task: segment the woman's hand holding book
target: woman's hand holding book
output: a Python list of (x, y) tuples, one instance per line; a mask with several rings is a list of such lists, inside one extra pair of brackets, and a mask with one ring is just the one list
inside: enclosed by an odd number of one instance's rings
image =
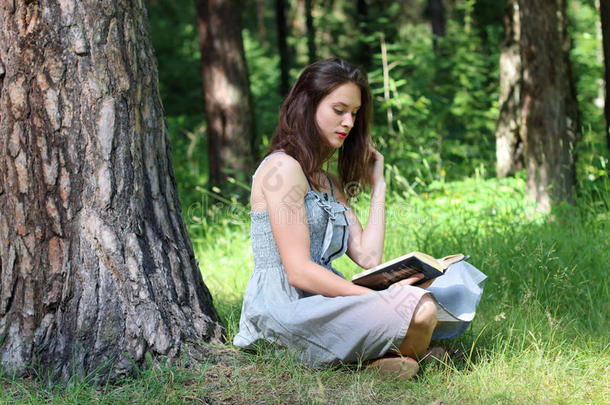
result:
[[(389, 285), (388, 288), (391, 288), (404, 285), (412, 285), (423, 279), (425, 277), (423, 273), (417, 273), (409, 277), (396, 282)], [(429, 280), (428, 282), (422, 283), (417, 287), (425, 288), (434, 280)]]

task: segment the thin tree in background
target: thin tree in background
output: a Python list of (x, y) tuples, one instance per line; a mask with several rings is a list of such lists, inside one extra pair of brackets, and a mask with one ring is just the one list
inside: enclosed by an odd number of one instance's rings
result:
[(605, 133), (607, 145), (607, 148), (610, 152), (610, 89), (609, 91), (610, 81), (610, 0), (600, 0), (600, 8), (601, 24), (605, 71), (604, 75), (605, 89), (604, 116), (605, 116)]
[(313, 20), (312, 9), (312, 4), (313, 0), (305, 0), (305, 5), (306, 23), (307, 33), (308, 55), (309, 63), (315, 62), (317, 58), (316, 54), (315, 33), (315, 29)]
[(523, 70), (522, 105), (520, 130), (522, 139), (525, 143), (525, 163), (527, 171), (526, 194), (538, 203), (541, 210), (549, 211), (552, 201), (572, 200), (572, 189), (575, 183), (575, 159), (574, 150), (577, 137), (578, 120), (573, 80), (566, 47), (565, 28), (565, 3), (561, 1), (531, 0), (519, 0), (519, 6), (521, 59)]
[(370, 26), (370, 18), (367, 4), (365, 0), (356, 0), (356, 21), (360, 34), (357, 39), (358, 43), (357, 51), (353, 61), (360, 66), (364, 67), (366, 70), (370, 70), (372, 66), (372, 52), (368, 40), (371, 35)]
[(201, 276), (181, 213), (172, 166), (169, 142), (158, 87), (157, 67), (149, 36), (146, 12), (141, 2), (63, 0), (42, 2), (10, 1), (0, 8), (0, 111), (0, 355), (2, 368), (9, 373), (26, 374), (31, 366), (41, 367), (36, 370), (60, 379), (116, 379), (144, 365), (146, 357), (194, 362), (209, 350), (201, 347), (201, 341), (221, 342), (221, 324)]
[(286, 7), (285, 0), (276, 0), (276, 18), (278, 47), (280, 56), (280, 92), (282, 96), (286, 96), (288, 93), (290, 88), (289, 71), (289, 51), (287, 41), (287, 32), (286, 15), (285, 11)]
[(502, 52), (500, 58), (500, 91), (499, 114), (496, 129), (496, 170), (498, 178), (510, 175), (523, 168), (523, 144), (520, 134), (521, 112), (522, 71), (521, 60), (519, 6), (517, 0), (507, 0), (504, 25), (504, 38), (502, 44)]
[(201, 62), (207, 126), (207, 141), (209, 164), (209, 181), (211, 186), (226, 185), (227, 178), (231, 175), (243, 180), (249, 177), (253, 162), (253, 150), (255, 135), (254, 117), (251, 99), (248, 74), (241, 31), (240, 13), (236, 12), (240, 3), (236, 0), (196, 0), (199, 42), (201, 51)]
[(566, 70), (565, 74), (567, 79), (563, 84), (566, 95), (565, 104), (566, 102), (566, 126), (569, 138), (573, 140), (572, 148), (570, 152), (573, 165), (573, 180), (576, 185), (576, 164), (578, 157), (576, 145), (580, 138), (581, 124), (581, 118), (578, 103), (576, 84), (574, 77), (574, 73), (570, 55), (572, 47), (572, 40), (568, 31), (568, 25), (567, 0), (558, 0), (559, 11), (558, 16), (560, 23), (560, 40), (561, 40), (563, 64)]
[(259, 40), (262, 44), (266, 46), (267, 42), (267, 28), (265, 24), (265, 20), (266, 0), (256, 0), (256, 14), (257, 20), (258, 36)]
[(426, 11), (426, 14), (430, 22), (432, 32), (433, 46), (435, 51), (438, 51), (438, 38), (444, 37), (446, 29), (445, 10), (442, 0), (428, 0)]

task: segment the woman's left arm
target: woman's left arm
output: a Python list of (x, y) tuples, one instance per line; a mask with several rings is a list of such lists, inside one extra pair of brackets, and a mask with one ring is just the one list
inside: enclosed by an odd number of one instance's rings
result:
[(386, 186), (383, 174), (384, 161), (382, 155), (376, 150), (371, 148), (372, 155), (369, 170), (369, 181), (371, 189), (371, 199), (368, 219), (364, 230), (355, 213), (348, 203), (342, 185), (337, 178), (336, 184), (340, 184), (337, 191), (337, 199), (349, 208), (346, 215), (350, 223), (347, 254), (356, 264), (366, 269), (376, 266), (381, 263), (383, 252), (385, 233), (385, 198)]

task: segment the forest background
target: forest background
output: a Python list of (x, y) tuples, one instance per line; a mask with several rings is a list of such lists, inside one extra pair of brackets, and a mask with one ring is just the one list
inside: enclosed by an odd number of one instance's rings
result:
[[(337, 1), (246, 1), (241, 9), (242, 32), (255, 116), (254, 161), (258, 161), (264, 154), (277, 122), (277, 113), (283, 96), (281, 68), (289, 71), (289, 83), (293, 83), (301, 70), (312, 60), (336, 56), (366, 67), (375, 97), (375, 117), (372, 133), (374, 141), (384, 155), (388, 169), (387, 179), (393, 189), (422, 189), (437, 181), (462, 179), (477, 173), (485, 177), (494, 177), (496, 162), (496, 126), (499, 113), (500, 79), (499, 65), (504, 35), (505, 3), (491, 0), (439, 1)], [(170, 130), (183, 205), (188, 206), (201, 199), (193, 190), (207, 183), (208, 168), (205, 114), (202, 101), (201, 56), (197, 35), (197, 17), (191, 1), (150, 0), (148, 4), (152, 38), (159, 64), (160, 89)], [(571, 42), (570, 52), (579, 106), (582, 135), (577, 143), (577, 178), (582, 181), (595, 182), (604, 177), (608, 151), (604, 132), (604, 81), (599, 10), (594, 0), (568, 2), (568, 30)], [(288, 54), (282, 59), (278, 48), (282, 43), (278, 37), (276, 3), (284, 3), (287, 32), (285, 38)], [(312, 30), (307, 28), (307, 4), (311, 4)], [(442, 25), (441, 33), (434, 34), (433, 24)], [(390, 68), (384, 85), (384, 63)], [(441, 4), (440, 13), (431, 10), (434, 4)]]
[[(567, 1), (569, 51), (580, 116), (580, 133), (573, 151), (577, 175), (571, 204), (557, 203), (550, 213), (541, 212), (525, 195), (526, 170), (522, 169), (507, 177), (497, 177), (496, 137), (500, 94), (500, 57), (504, 41), (505, 2), (489, 0), (318, 1), (302, 0), (243, 0), (240, 21), (253, 109), (252, 156), (242, 156), (250, 162), (250, 172), (242, 173), (225, 169), (226, 183), (211, 182), (200, 45), (197, 30), (197, 3), (190, 0), (147, 0), (146, 4), (159, 73), (159, 86), (171, 142), (174, 170), (184, 218), (203, 277), (224, 325), (225, 340), (230, 343), (237, 330), (243, 294), (252, 266), (249, 242), (248, 193), (252, 168), (265, 152), (277, 122), (278, 109), (287, 88), (310, 61), (337, 55), (367, 68), (375, 100), (375, 118), (371, 136), (386, 160), (388, 226), (384, 259), (419, 249), (437, 256), (461, 251), (490, 276), (477, 317), (465, 335), (450, 343), (468, 353), (465, 361), (453, 362), (446, 359), (425, 366), (417, 379), (406, 383), (380, 379), (357, 366), (334, 369), (312, 370), (302, 366), (286, 352), (267, 346), (250, 355), (222, 345), (223, 361), (204, 361), (199, 369), (188, 369), (147, 357), (146, 364), (133, 364), (135, 372), (123, 380), (103, 386), (92, 384), (94, 377), (76, 375), (65, 385), (56, 385), (43, 372), (25, 380), (3, 373), (0, 402), (83, 401), (124, 402), (214, 402), (235, 403), (274, 402), (533, 403), (610, 403), (608, 374), (610, 370), (608, 269), (610, 237), (610, 189), (604, 107), (604, 62), (599, 7), (597, 0)], [(361, 221), (366, 218), (367, 194), (353, 202)], [(348, 277), (359, 270), (344, 257), (336, 265)], [(279, 25), (278, 10), (283, 10), (284, 30)]]

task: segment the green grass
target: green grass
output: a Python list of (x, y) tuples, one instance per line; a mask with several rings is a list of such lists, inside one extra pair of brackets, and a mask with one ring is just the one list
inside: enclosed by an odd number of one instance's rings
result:
[[(461, 337), (448, 343), (461, 348), (468, 354), (468, 360), (448, 364), (439, 362), (424, 366), (415, 380), (404, 382), (387, 380), (354, 366), (314, 370), (300, 364), (286, 351), (264, 344), (256, 353), (244, 353), (230, 346), (226, 347), (226, 360), (216, 364), (205, 363), (197, 371), (171, 366), (151, 366), (117, 385), (95, 388), (82, 381), (55, 388), (43, 378), (19, 379), (1, 376), (0, 403), (75, 403), (95, 401), (110, 403), (391, 403), (464, 403), (599, 404), (610, 403), (610, 371), (608, 270), (610, 266), (610, 195), (608, 187), (583, 193), (575, 206), (561, 206), (549, 215), (541, 215), (523, 198), (523, 181), (518, 179), (473, 179), (458, 182), (433, 184), (426, 192), (390, 192), (388, 198), (388, 219), (385, 260), (412, 250), (421, 250), (438, 256), (463, 251), (471, 256), (470, 261), (489, 275), (477, 316), (468, 331)], [(215, 305), (227, 327), (228, 341), (237, 333), (243, 293), (252, 268), (247, 207), (222, 208), (202, 198), (201, 203), (185, 207), (184, 212), (204, 280), (213, 295)], [(348, 278), (359, 270), (347, 257), (334, 262)], [(361, 220), (365, 221), (368, 202), (365, 196), (354, 206)]]

